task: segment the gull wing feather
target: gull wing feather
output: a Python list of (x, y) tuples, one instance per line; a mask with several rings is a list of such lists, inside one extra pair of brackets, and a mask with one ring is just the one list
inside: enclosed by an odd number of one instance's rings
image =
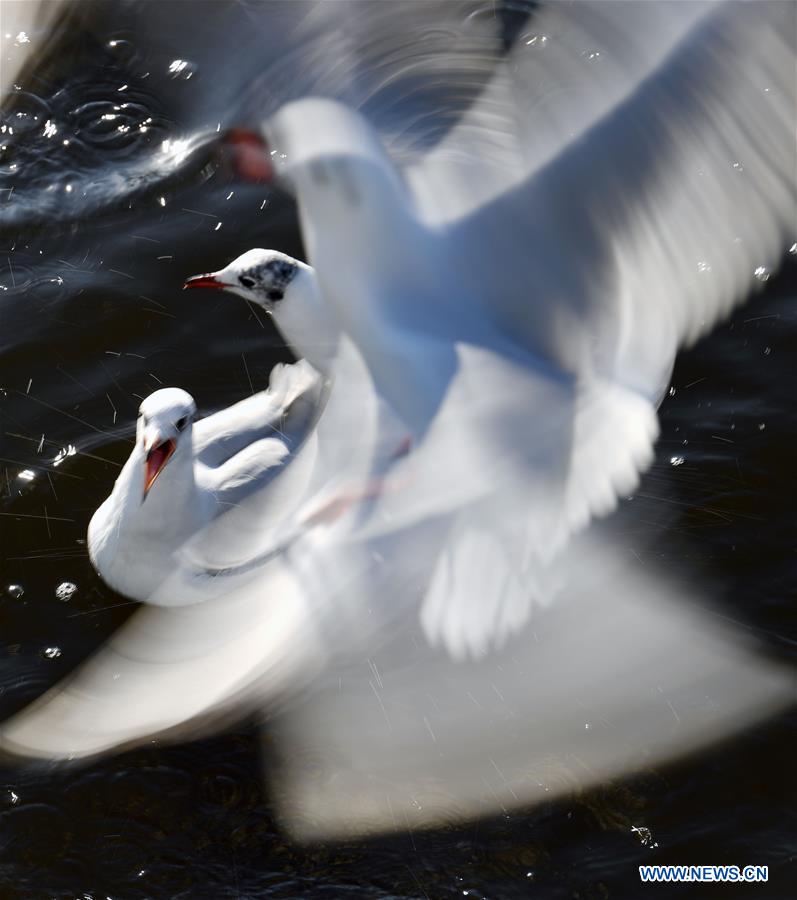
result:
[(352, 657), (320, 688), (272, 720), (267, 773), (283, 823), (297, 839), (312, 840), (448, 825), (555, 800), (599, 783), (685, 755), (794, 703), (794, 674), (769, 662), (722, 628), (720, 618), (696, 607), (691, 589), (635, 562), (632, 552), (619, 552), (592, 536), (556, 568), (563, 596), (499, 652), (455, 663), (440, 649), (430, 648), (408, 618), (387, 628), (382, 640), (359, 658)]
[(692, 343), (749, 293), (752, 284), (776, 267), (793, 236), (797, 214), (795, 119), (797, 84), (794, 72), (797, 7), (786, 2), (713, 4), (650, 75), (545, 164), (491, 202), (450, 226), (450, 239), (465, 261), (478, 247), (480, 255), (468, 273), (483, 284), (498, 317), (524, 334), (535, 304), (559, 304), (586, 329), (601, 336), (601, 321), (618, 322), (616, 333), (604, 336), (615, 377), (623, 381), (668, 342)]
[(530, 18), (508, 54), (497, 65), (484, 91), (434, 147), (421, 159), (409, 164), (406, 175), (421, 213), (428, 223), (442, 224), (473, 211), (544, 165), (612, 110), (666, 59), (677, 43), (711, 11), (712, 2), (675, 2), (669, 0), (617, 3), (612, 0), (597, 2), (526, 4)]
[(114, 634), (111, 640), (73, 674), (0, 727), (0, 748), (12, 754), (55, 759), (78, 759), (136, 745), (156, 737), (179, 740), (257, 707), (254, 702), (273, 701), (300, 688), (326, 657), (303, 598), (293, 588), (293, 579), (274, 566), (267, 579), (228, 581), (226, 593), (203, 604), (147, 606)]
[(320, 376), (308, 362), (301, 360), (292, 364), (278, 364), (270, 371), (269, 388), (196, 422), (193, 429), (193, 441), (197, 461), (206, 466), (215, 467), (228, 462), (254, 441), (270, 436), (279, 437), (293, 406), (300, 398), (313, 395), (320, 387)]

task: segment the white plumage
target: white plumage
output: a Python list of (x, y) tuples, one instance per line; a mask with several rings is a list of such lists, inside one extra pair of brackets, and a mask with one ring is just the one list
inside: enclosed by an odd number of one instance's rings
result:
[[(311, 270), (298, 265), (300, 292), (269, 284), (265, 300), (291, 343), (318, 363), (331, 382), (304, 491), (277, 522), (254, 494), (184, 543), (174, 570), (138, 615), (69, 682), (3, 726), (3, 747), (33, 756), (84, 757), (159, 734), (191, 734), (237, 707), (273, 709), (274, 762), (269, 771), (283, 820), (301, 838), (430, 825), (514, 808), (691, 751), (754, 721), (793, 699), (794, 680), (719, 628), (715, 618), (681, 606), (691, 593), (610, 544), (589, 520), (608, 514), (648, 465), (657, 429), (655, 407), (678, 345), (694, 340), (757, 285), (755, 274), (775, 266), (795, 224), (793, 4), (600, 3), (544, 4), (505, 58), (484, 17), (461, 36), (448, 28), (461, 10), (456, 4), (387, 4), (313, 7), (310, 18), (322, 37), (288, 62), (319, 72), (317, 97), (287, 104), (264, 125), (278, 162), (297, 194)], [(278, 262), (269, 272), (283, 280), (285, 257), (261, 251), (214, 274), (247, 298), (249, 267)], [(393, 99), (420, 96), (422, 112), (403, 132)], [(441, 20), (426, 54), (416, 23)], [(550, 777), (550, 762), (576, 759), (565, 780)], [(302, 79), (268, 80), (301, 97)], [(309, 316), (291, 301), (303, 296), (314, 311)]]
[[(192, 397), (181, 389), (169, 388), (155, 392), (141, 403), (135, 445), (110, 494), (91, 519), (88, 530), (88, 551), (93, 564), (106, 582), (117, 591), (138, 600), (147, 600), (174, 569), (173, 555), (189, 538), (257, 490), (261, 504), (270, 504), (266, 487), (283, 472), (311, 431), (321, 394), (321, 378), (307, 362), (277, 366), (272, 372), (268, 389), (194, 423), (196, 407)], [(279, 501), (285, 502), (283, 481)]]

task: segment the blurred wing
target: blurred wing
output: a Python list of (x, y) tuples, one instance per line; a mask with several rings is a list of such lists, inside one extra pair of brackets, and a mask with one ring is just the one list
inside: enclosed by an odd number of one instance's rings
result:
[(59, 29), (53, 28), (58, 22), (63, 29), (65, 15), (78, 9), (78, 4), (72, 0), (5, 0), (0, 5), (0, 102), (5, 97), (15, 80), (22, 80), (24, 70), (31, 67), (35, 59), (49, 49)]
[[(494, 647), (502, 648), (509, 636), (524, 628), (537, 611), (559, 600), (562, 559), (578, 562), (568, 542), (594, 518), (608, 515), (638, 485), (639, 475), (651, 462), (658, 424), (654, 408), (638, 394), (610, 385), (595, 385), (592, 391), (577, 393), (572, 431), (563, 422), (550, 449), (551, 461), (543, 470), (533, 464), (484, 500), (464, 506), (455, 516), (425, 593), (421, 614), (424, 633), (433, 645), (443, 645), (454, 658), (479, 657)], [(538, 449), (557, 414), (545, 403), (529, 445)], [(563, 416), (573, 409), (560, 401), (556, 412)]]
[(600, 2), (523, 4), (530, 17), (508, 55), (496, 67), (487, 87), (442, 139), (422, 160), (410, 166), (406, 174), (422, 214), (429, 223), (445, 222), (470, 212), (535, 171), (604, 117), (662, 63), (680, 40), (710, 11), (711, 3), (649, 0), (619, 4), (611, 0)]
[(249, 580), (228, 580), (226, 593), (216, 601), (188, 607), (147, 608), (135, 614), (100, 651), (63, 682), (0, 727), (0, 748), (10, 753), (33, 757), (74, 759), (131, 746), (153, 738), (184, 739), (252, 707), (255, 701), (274, 701), (302, 685), (324, 661), (324, 649), (319, 643), (302, 597), (292, 588), (293, 581), (276, 567), (253, 587)]
[[(464, 260), (482, 254), (468, 273), (482, 282), (496, 316), (522, 336), (529, 335), (529, 318), (537, 325), (540, 305), (558, 307), (606, 346), (602, 370), (646, 392), (653, 378), (648, 360), (661, 358), (662, 347), (695, 340), (747, 295), (756, 277), (764, 281), (793, 239), (797, 210), (795, 127), (795, 43), (797, 8), (791, 3), (763, 2), (752, 4), (730, 2), (711, 6), (654, 69), (587, 129), (575, 133), (567, 146), (522, 182), (451, 227), (450, 238)], [(642, 16), (635, 4), (575, 5), (594, 32), (597, 47), (618, 15)], [(567, 51), (554, 56), (553, 70), (559, 79), (583, 75), (583, 56)], [(690, 8), (690, 3), (651, 7), (663, 21)], [(579, 33), (575, 47), (589, 51), (593, 35)], [(490, 260), (489, 270), (477, 271), (482, 259)], [(606, 322), (617, 323), (613, 333), (606, 333)], [(501, 290), (496, 290), (496, 272), (501, 273)], [(627, 34), (629, 47), (639, 38)]]
[(496, 17), (479, 15), (482, 4), (469, 0), (418, 3), (413, 0), (334, 0), (305, 4), (302, 18), (284, 33), (279, 59), (265, 68), (249, 94), (260, 121), (290, 101), (312, 96), (337, 99), (364, 112), (394, 155), (409, 159), (433, 146), (458, 119), (488, 82), (501, 51)]
[(373, 646), (364, 660), (353, 661), (328, 677), (327, 686), (273, 721), (271, 745), (278, 751), (266, 770), (285, 825), (298, 839), (315, 840), (452, 824), (566, 796), (607, 779), (655, 766), (725, 737), (794, 702), (795, 677), (768, 662), (723, 630), (718, 619), (684, 604), (689, 592), (634, 563), (633, 557), (582, 541), (556, 573), (562, 582), (562, 599), (498, 653), (459, 663), (432, 649), (405, 622), (386, 632), (382, 645)]
[(279, 438), (286, 429), (286, 420), (294, 433), (297, 429), (291, 422), (291, 410), (300, 398), (318, 402), (322, 378), (305, 360), (290, 365), (278, 364), (272, 370), (269, 381), (269, 388), (197, 422), (193, 429), (194, 450), (198, 461), (208, 466), (219, 466), (257, 440), (270, 436)]

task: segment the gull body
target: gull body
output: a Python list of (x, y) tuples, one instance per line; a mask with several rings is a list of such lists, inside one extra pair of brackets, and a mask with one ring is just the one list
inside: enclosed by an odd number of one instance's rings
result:
[(118, 592), (144, 602), (174, 569), (173, 553), (197, 532), (254, 491), (261, 490), (278, 475), (283, 476), (288, 462), (308, 436), (320, 378), (308, 364), (301, 362), (290, 366), (278, 365), (272, 372), (269, 389), (196, 422), (196, 405), (189, 393), (177, 388), (160, 389), (142, 402), (137, 423), (135, 445), (109, 496), (93, 515), (88, 530), (89, 558), (105, 581)]

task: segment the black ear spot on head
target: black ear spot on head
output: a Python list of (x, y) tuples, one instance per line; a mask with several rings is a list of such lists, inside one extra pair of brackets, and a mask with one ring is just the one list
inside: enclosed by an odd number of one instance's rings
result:
[(267, 293), (267, 299), (270, 301), (279, 301), (283, 299), (284, 295), (282, 291), (272, 290)]

